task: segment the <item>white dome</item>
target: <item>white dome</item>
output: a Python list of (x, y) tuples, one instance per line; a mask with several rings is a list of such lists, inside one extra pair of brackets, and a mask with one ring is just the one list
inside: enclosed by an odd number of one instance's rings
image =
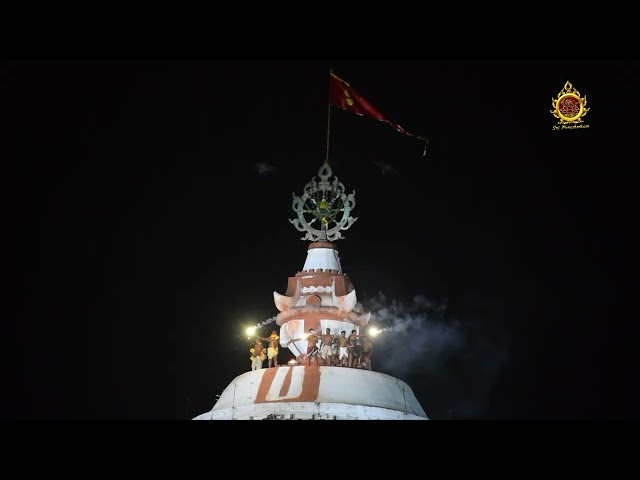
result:
[(268, 417), (280, 419), (403, 420), (429, 420), (409, 386), (399, 379), (379, 372), (334, 366), (306, 366), (298, 365), (264, 369), (247, 372), (235, 378), (223, 392), (211, 411), (197, 416), (194, 420), (264, 419)]

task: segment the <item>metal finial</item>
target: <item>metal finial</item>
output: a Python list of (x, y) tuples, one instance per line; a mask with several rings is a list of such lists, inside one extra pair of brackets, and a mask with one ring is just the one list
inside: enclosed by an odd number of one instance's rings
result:
[(350, 228), (357, 219), (350, 215), (355, 205), (355, 191), (347, 196), (344, 192), (344, 185), (338, 181), (338, 177), (334, 177), (333, 181), (329, 181), (333, 171), (326, 160), (318, 171), (319, 182), (314, 177), (305, 185), (303, 194), (300, 198), (294, 194), (292, 208), (297, 213), (297, 218), (289, 220), (298, 231), (306, 233), (300, 240), (321, 241), (332, 241), (345, 238), (340, 231)]

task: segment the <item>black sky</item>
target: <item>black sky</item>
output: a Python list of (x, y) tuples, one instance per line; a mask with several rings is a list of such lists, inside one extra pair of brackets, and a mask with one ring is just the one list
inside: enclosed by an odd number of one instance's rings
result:
[[(637, 417), (634, 355), (637, 315), (625, 308), (635, 293), (637, 182), (634, 172), (637, 129), (632, 103), (639, 62), (617, 60), (439, 61), (12, 61), (4, 64), (5, 102), (9, 116), (5, 177), (10, 245), (5, 252), (11, 277), (11, 310), (4, 328), (19, 335), (20, 345), (9, 364), (18, 387), (3, 417), (25, 419), (181, 419), (209, 411), (217, 395), (238, 375), (251, 368), (244, 328), (277, 315), (272, 291), (285, 292), (288, 279), (303, 267), (307, 245), (291, 224), (291, 200), (317, 172), (326, 154), (329, 72), (331, 68), (391, 120), (430, 141), (425, 158), (421, 142), (371, 119), (332, 109), (329, 154), (331, 167), (349, 192), (356, 190), (355, 224), (338, 243), (343, 268), (354, 283), (360, 300), (371, 306), (377, 301), (411, 310), (416, 297), (449, 302), (446, 324), (465, 340), (445, 355), (429, 358), (401, 373), (431, 418), (564, 419)], [(551, 102), (568, 80), (588, 100), (587, 130), (552, 131)], [(270, 164), (276, 170), (260, 174), (255, 164)], [(390, 165), (396, 172), (384, 175), (378, 165)], [(486, 339), (489, 346), (478, 351), (477, 339)]]

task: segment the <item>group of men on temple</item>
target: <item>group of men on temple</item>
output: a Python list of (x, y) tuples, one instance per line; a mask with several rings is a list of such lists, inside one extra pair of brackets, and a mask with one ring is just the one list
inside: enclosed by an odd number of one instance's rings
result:
[[(264, 360), (268, 358), (268, 363), (269, 367), (278, 367), (278, 343), (279, 337), (274, 329), (270, 336), (265, 338), (257, 336), (254, 346), (250, 349), (251, 357), (251, 369), (254, 370), (262, 369)], [(266, 349), (261, 341), (269, 341), (269, 345)]]
[[(331, 334), (330, 328), (326, 328), (325, 333), (318, 335), (312, 327), (306, 336), (307, 346), (306, 353), (301, 353), (296, 359), (298, 363), (332, 366), (337, 366), (353, 368), (361, 368), (371, 370), (371, 356), (373, 348), (371, 339), (365, 334), (357, 334), (357, 330), (353, 329), (348, 337), (345, 331), (341, 331), (339, 336)], [(278, 343), (279, 337), (274, 329), (269, 337), (256, 337), (256, 341), (251, 351), (252, 370), (261, 369), (266, 358), (270, 367), (278, 367)], [(262, 341), (269, 341), (269, 346), (265, 348)]]

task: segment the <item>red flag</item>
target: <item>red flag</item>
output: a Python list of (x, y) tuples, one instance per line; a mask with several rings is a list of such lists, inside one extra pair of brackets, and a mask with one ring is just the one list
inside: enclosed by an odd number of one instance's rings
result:
[[(362, 116), (368, 116), (388, 124), (397, 131), (406, 135), (425, 140), (425, 138), (417, 136), (407, 132), (399, 125), (386, 119), (377, 109), (353, 90), (349, 84), (330, 71), (330, 104)], [(426, 146), (423, 155), (426, 154)]]

